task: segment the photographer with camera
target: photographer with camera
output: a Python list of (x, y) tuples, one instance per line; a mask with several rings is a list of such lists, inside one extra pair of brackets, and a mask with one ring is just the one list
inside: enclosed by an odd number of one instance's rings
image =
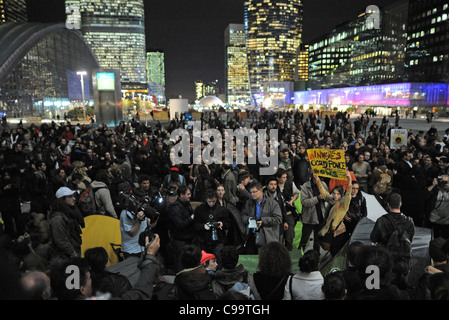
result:
[(216, 256), (219, 267), (221, 264), (220, 250), (223, 246), (226, 238), (225, 232), (230, 228), (230, 221), (227, 209), (218, 204), (216, 191), (212, 190), (208, 190), (205, 195), (205, 201), (196, 208), (194, 218), (194, 228), (198, 235), (200, 242), (200, 247), (207, 252), (212, 253)]
[(264, 195), (263, 186), (260, 182), (256, 181), (251, 183), (249, 188), (252, 198), (247, 201), (242, 211), (242, 219), (247, 228), (246, 254), (257, 254), (259, 249), (264, 245), (272, 241), (276, 241), (279, 242), (280, 236), (280, 226), (282, 223), (282, 213), (277, 201)]
[(431, 206), (432, 210), (430, 213), (429, 220), (434, 233), (434, 238), (443, 237), (441, 238), (449, 239), (449, 175), (443, 175), (439, 177), (434, 179), (432, 185), (427, 188), (431, 194)]
[(126, 259), (132, 256), (140, 257), (145, 245), (144, 239), (147, 235), (152, 240), (154, 234), (151, 231), (157, 221), (159, 213), (155, 209), (151, 207), (149, 200), (145, 199), (143, 202), (132, 194), (127, 194), (120, 192), (121, 201), (124, 202), (126, 209), (123, 209), (120, 215), (120, 228), (122, 239), (121, 249), (125, 259)]

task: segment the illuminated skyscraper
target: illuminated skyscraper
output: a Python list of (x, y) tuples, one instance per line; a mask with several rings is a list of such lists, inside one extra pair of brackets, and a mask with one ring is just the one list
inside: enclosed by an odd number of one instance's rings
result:
[(149, 85), (150, 94), (156, 97), (158, 103), (164, 103), (165, 99), (165, 56), (163, 51), (159, 50), (154, 50), (147, 52), (146, 60), (147, 72), (147, 81)]
[(202, 80), (199, 80), (195, 81), (195, 100), (198, 101), (206, 95), (206, 90), (204, 82)]
[(91, 46), (99, 61), (101, 68), (106, 69), (119, 69), (121, 74), (122, 89), (126, 90), (141, 91), (147, 91), (146, 60), (145, 27), (144, 20), (144, 5), (143, 0), (122, 0), (116, 1), (98, 0), (92, 1), (66, 0), (66, 6), (71, 5), (78, 7), (81, 15), (81, 30), (86, 40)]
[(297, 62), (297, 69), (295, 81), (295, 91), (298, 90), (306, 90), (309, 78), (309, 54), (308, 49), (309, 51), (309, 46), (307, 45), (301, 44), (299, 48), (298, 47)]
[(250, 104), (250, 94), (248, 68), (248, 64), (245, 41), (244, 24), (231, 24), (226, 28), (225, 35), (225, 91), (227, 103), (231, 105), (239, 105), (243, 106)]
[(301, 0), (246, 0), (244, 4), (244, 17), (248, 63), (251, 93), (253, 94), (263, 93), (264, 82), (293, 82), (295, 79), (295, 73), (297, 57), (297, 50), (301, 42), (302, 32), (302, 22), (303, 8)]
[(449, 4), (447, 0), (425, 1), (411, 0), (409, 3), (409, 11), (407, 31), (407, 46), (405, 62), (406, 73), (409, 81), (437, 82), (449, 82)]
[(26, 7), (26, 0), (0, 0), (0, 23), (11, 22), (28, 22)]

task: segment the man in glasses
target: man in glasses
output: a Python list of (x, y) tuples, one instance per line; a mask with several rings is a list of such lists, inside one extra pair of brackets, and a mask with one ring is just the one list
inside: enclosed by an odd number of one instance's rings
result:
[(280, 226), (282, 222), (282, 215), (280, 207), (277, 201), (264, 195), (262, 183), (255, 181), (250, 184), (249, 189), (251, 195), (251, 199), (248, 199), (245, 204), (242, 211), (242, 218), (247, 227), (247, 235), (246, 248), (247, 254), (257, 254), (260, 247), (272, 241), (280, 241)]

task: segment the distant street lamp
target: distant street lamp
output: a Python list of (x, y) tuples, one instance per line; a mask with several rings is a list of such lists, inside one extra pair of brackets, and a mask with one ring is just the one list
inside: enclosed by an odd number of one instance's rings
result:
[(82, 96), (82, 101), (84, 116), (85, 119), (87, 119), (86, 116), (85, 97), (84, 90), (84, 76), (88, 74), (87, 73), (86, 71), (78, 71), (77, 74), (81, 76), (80, 80), (81, 84)]

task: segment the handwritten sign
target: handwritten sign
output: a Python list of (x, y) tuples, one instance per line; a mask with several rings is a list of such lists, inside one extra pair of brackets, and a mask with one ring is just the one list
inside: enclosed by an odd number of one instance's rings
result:
[(339, 180), (347, 180), (346, 173), (346, 167), (344, 150), (336, 149), (308, 149), (307, 151), (311, 167), (313, 171), (316, 175), (329, 178), (333, 178)]
[(399, 149), (403, 146), (407, 146), (408, 133), (407, 129), (391, 129), (391, 134), (390, 149)]

